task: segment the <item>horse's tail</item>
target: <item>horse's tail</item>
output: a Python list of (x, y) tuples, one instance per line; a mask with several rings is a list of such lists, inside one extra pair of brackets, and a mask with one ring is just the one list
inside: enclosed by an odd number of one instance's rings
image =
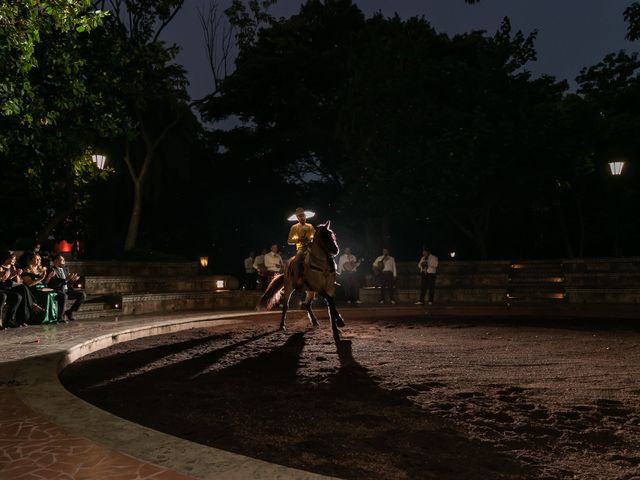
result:
[(276, 274), (273, 278), (266, 289), (259, 302), (257, 307), (257, 311), (268, 310), (278, 303), (283, 292), (282, 291), (284, 286), (285, 274)]

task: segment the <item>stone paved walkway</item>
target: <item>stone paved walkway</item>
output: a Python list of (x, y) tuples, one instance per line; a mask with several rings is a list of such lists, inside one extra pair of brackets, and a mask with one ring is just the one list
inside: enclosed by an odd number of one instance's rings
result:
[[(38, 326), (0, 331), (0, 480), (89, 480), (176, 480), (193, 478), (204, 479), (296, 479), (307, 480), (329, 478), (306, 472), (287, 468), (196, 444), (148, 429), (111, 415), (84, 402), (65, 390), (58, 381), (57, 374), (64, 365), (88, 353), (115, 343), (154, 334), (167, 333), (188, 328), (247, 321), (264, 321), (277, 322), (276, 314), (259, 315), (254, 312), (186, 312), (178, 315), (126, 317), (106, 320), (84, 321), (52, 326)], [(408, 307), (403, 310), (435, 316), (509, 316), (603, 318), (639, 320), (640, 308), (636, 306), (600, 306), (547, 307), (508, 309), (504, 307)]]
[(65, 390), (57, 379), (58, 370), (67, 363), (87, 353), (120, 341), (189, 328), (245, 321), (256, 318), (255, 312), (200, 312), (156, 316), (142, 316), (109, 320), (83, 321), (66, 324), (5, 330), (0, 332), (0, 404), (2, 408), (0, 419), (0, 480), (153, 480), (222, 479), (321, 479), (325, 477), (272, 464), (196, 444), (148, 429), (111, 415), (84, 402)]

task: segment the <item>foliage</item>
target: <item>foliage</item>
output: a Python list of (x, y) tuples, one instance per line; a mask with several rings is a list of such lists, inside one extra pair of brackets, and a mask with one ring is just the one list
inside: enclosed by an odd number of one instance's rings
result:
[(242, 50), (254, 44), (258, 36), (258, 32), (262, 26), (271, 24), (274, 19), (268, 12), (269, 7), (276, 3), (278, 0), (250, 0), (246, 1), (240, 0), (232, 0), (230, 6), (224, 11), (234, 29), (235, 27), (237, 45)]
[(635, 2), (625, 9), (624, 14), (624, 20), (628, 22), (627, 39), (632, 41), (640, 39), (640, 3)]
[[(30, 0), (22, 2), (0, 2), (0, 33), (2, 40), (0, 44), (0, 112), (4, 124), (7, 117), (16, 121), (23, 127), (36, 127), (53, 123), (58, 120), (65, 106), (63, 102), (51, 109), (42, 109), (39, 100), (37, 86), (32, 83), (31, 73), (40, 65), (36, 50), (46, 37), (56, 34), (63, 38), (73, 38), (98, 26), (106, 13), (101, 11), (89, 11), (90, 0), (51, 0), (47, 1)], [(73, 55), (67, 52), (60, 52), (50, 61), (74, 77), (72, 89), (76, 97), (82, 95), (84, 88), (82, 81), (77, 78), (81, 66)], [(7, 134), (0, 136), (0, 150), (6, 150), (8, 146)]]

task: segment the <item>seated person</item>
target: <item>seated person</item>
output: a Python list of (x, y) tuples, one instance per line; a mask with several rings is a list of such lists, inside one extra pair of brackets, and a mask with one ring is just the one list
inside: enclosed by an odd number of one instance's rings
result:
[(13, 251), (5, 250), (0, 254), (0, 290), (6, 298), (8, 309), (6, 317), (8, 326), (12, 327), (27, 326), (32, 315), (43, 311), (43, 309), (36, 303), (32, 293), (22, 282), (21, 275), (23, 270), (16, 268), (16, 255)]
[(53, 275), (47, 283), (47, 286), (66, 295), (66, 299), (74, 300), (73, 306), (63, 314), (71, 321), (74, 321), (74, 315), (79, 309), (86, 299), (86, 293), (75, 287), (80, 277), (77, 273), (69, 273), (65, 267), (66, 262), (64, 256), (58, 253), (53, 255), (51, 259), (52, 263), (51, 271)]
[(47, 269), (41, 265), (41, 258), (39, 254), (33, 253), (29, 253), (26, 259), (27, 267), (22, 274), (23, 283), (28, 286), (31, 292), (34, 296), (38, 304), (42, 306), (43, 311), (36, 314), (34, 319), (35, 323), (46, 324), (62, 322), (60, 323), (66, 323), (63, 314), (65, 306), (66, 296), (61, 292), (57, 292), (46, 285), (53, 276), (54, 272), (47, 272)]

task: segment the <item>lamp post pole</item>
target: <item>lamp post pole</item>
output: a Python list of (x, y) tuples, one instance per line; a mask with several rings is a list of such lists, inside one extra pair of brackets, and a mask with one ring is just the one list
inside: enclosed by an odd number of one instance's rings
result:
[(621, 256), (620, 233), (621, 199), (621, 188), (620, 181), (615, 179), (619, 179), (621, 177), (625, 164), (625, 160), (613, 160), (608, 163), (610, 173), (614, 180), (614, 187), (616, 191), (616, 205), (614, 209), (615, 212), (614, 239), (612, 250), (614, 256)]

